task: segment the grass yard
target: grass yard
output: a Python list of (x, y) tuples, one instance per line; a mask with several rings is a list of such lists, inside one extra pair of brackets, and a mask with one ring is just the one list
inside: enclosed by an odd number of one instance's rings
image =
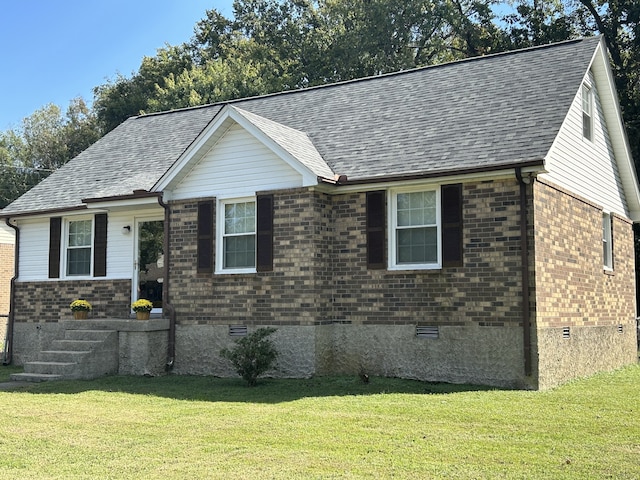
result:
[(456, 479), (640, 479), (640, 365), (609, 374), (602, 374), (547, 392), (504, 391), (380, 378), (363, 385), (357, 377), (333, 377), (304, 380), (264, 380), (256, 388), (248, 388), (240, 380), (171, 376), (157, 378), (107, 377), (96, 381), (37, 384), (26, 389), (0, 393), (0, 479), (58, 478), (63, 479), (206, 479), (213, 478), (236, 479), (439, 478)]

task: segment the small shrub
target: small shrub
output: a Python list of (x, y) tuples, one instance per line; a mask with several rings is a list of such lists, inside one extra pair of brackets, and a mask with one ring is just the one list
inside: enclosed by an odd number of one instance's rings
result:
[(268, 337), (274, 333), (277, 329), (269, 327), (263, 327), (248, 335), (235, 341), (235, 347), (222, 349), (219, 355), (231, 361), (239, 375), (248, 382), (249, 386), (255, 386), (260, 375), (273, 368), (278, 353), (272, 342)]

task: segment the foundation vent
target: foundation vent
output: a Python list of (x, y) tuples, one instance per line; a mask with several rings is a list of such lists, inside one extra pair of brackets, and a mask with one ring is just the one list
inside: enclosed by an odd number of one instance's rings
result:
[(621, 324), (619, 324), (617, 328), (618, 332), (618, 333), (622, 334), (623, 332), (623, 325)]
[(570, 338), (570, 327), (564, 327), (562, 331), (562, 338), (566, 339)]
[(416, 336), (420, 338), (424, 338), (437, 339), (439, 338), (439, 326), (422, 326), (418, 325), (416, 328)]
[(246, 325), (230, 325), (229, 328), (229, 336), (235, 337), (246, 336), (248, 333), (248, 329)]

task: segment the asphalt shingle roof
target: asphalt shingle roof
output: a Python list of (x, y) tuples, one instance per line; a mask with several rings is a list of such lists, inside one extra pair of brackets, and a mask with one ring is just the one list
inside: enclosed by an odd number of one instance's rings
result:
[[(469, 170), (542, 160), (550, 149), (591, 62), (600, 38), (590, 38), (473, 59), (337, 84), (229, 102), (259, 128), (271, 129), (265, 133), (284, 142), (288, 129), (295, 129), (299, 139), (309, 138), (313, 145), (286, 145), (287, 150), (310, 156), (306, 159), (325, 171), (357, 180)], [(209, 106), (130, 118), (2, 211), (3, 215), (81, 206), (81, 199), (126, 195), (136, 190), (149, 190), (221, 110), (224, 103)]]

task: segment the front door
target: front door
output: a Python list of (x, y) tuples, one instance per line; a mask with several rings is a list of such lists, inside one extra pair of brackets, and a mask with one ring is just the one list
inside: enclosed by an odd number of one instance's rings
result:
[(150, 300), (153, 304), (152, 313), (162, 313), (162, 298), (164, 267), (164, 256), (163, 252), (164, 240), (164, 220), (148, 219), (141, 219), (136, 222), (136, 257), (133, 300), (144, 299)]

